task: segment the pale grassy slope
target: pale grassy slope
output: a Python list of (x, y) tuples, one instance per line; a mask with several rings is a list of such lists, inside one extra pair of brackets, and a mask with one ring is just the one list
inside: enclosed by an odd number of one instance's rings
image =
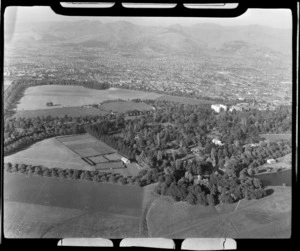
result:
[(76, 154), (62, 144), (54, 138), (50, 138), (39, 142), (31, 146), (27, 149), (6, 157), (4, 158), (4, 162), (18, 163), (20, 164), (22, 163), (30, 165), (42, 165), (49, 168), (59, 167), (62, 168), (70, 169), (70, 168), (74, 169), (95, 170), (87, 164)]
[[(45, 234), (52, 228), (57, 225), (62, 224), (70, 220), (80, 216), (84, 213), (82, 210), (57, 207), (34, 204), (24, 203), (12, 201), (5, 201), (3, 205), (4, 212), (3, 217), (3, 224), (4, 236), (7, 238), (41, 238)], [(49, 217), (44, 217), (47, 215)]]
[(254, 238), (286, 238), (290, 236), (291, 232), (291, 191), (290, 187), (272, 187), (274, 193), (262, 199), (249, 201), (243, 200), (238, 204), (226, 205), (220, 206), (215, 208), (211, 207), (205, 207), (200, 205), (192, 206), (182, 202), (175, 203), (171, 198), (163, 197), (152, 203), (147, 215), (147, 219), (148, 233), (150, 237), (187, 238), (188, 237), (209, 237)]
[(7, 238), (68, 238), (83, 237), (90, 238), (97, 237), (112, 238), (135, 237), (139, 237), (139, 224), (140, 218), (126, 215), (122, 215), (99, 212), (93, 212), (81, 210), (58, 207), (48, 206), (18, 202), (5, 201), (4, 206), (4, 236)]

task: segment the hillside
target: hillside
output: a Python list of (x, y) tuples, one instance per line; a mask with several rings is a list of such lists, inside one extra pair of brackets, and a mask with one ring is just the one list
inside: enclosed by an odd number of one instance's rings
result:
[[(35, 43), (58, 44), (66, 46), (74, 46), (95, 47), (104, 48), (108, 50), (121, 50), (131, 52), (149, 52), (164, 53), (169, 52), (202, 55), (209, 55), (216, 52), (221, 54), (231, 53), (230, 47), (244, 44), (247, 48), (251, 47), (250, 51), (246, 50), (244, 55), (253, 54), (258, 57), (266, 54), (291, 55), (291, 30), (282, 30), (259, 25), (237, 26), (224, 26), (206, 23), (189, 26), (173, 25), (167, 27), (159, 26), (142, 26), (123, 21), (107, 23), (103, 23), (99, 21), (77, 21), (75, 22), (51, 22), (43, 24), (33, 24), (28, 27), (20, 27), (15, 31), (14, 38), (14, 42), (23, 42), (25, 41)], [(244, 51), (239, 48), (239, 53), (243, 55)]]
[(183, 238), (191, 237), (212, 238), (219, 238), (223, 237), (232, 238), (277, 238), (275, 237), (288, 238), (291, 234), (291, 191), (289, 187), (269, 187), (273, 192), (272, 194), (259, 200), (242, 200), (238, 203), (230, 204), (225, 204), (214, 207), (198, 205), (194, 206), (189, 205), (183, 202), (175, 202), (170, 198), (164, 196), (154, 201), (148, 211), (146, 218), (147, 219), (148, 233), (150, 237)]

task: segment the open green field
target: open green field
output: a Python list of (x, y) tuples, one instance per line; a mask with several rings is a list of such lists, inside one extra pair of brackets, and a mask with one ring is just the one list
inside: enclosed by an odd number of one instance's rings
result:
[[(112, 148), (88, 134), (82, 134), (78, 135), (62, 136), (59, 137), (47, 139), (34, 144), (28, 148), (24, 150), (11, 155), (4, 157), (4, 163), (8, 162), (20, 164), (23, 163), (29, 165), (40, 166), (44, 166), (49, 168), (53, 168), (57, 167), (65, 169), (69, 169), (88, 170), (92, 171), (96, 169), (101, 170), (106, 170), (113, 173), (118, 173), (126, 177), (129, 176), (136, 176), (140, 170), (137, 165), (133, 163), (128, 165), (126, 168), (121, 161), (121, 156)], [(82, 157), (86, 157), (90, 158), (95, 162), (96, 166), (91, 165), (82, 159)], [(117, 162), (108, 162), (111, 160)], [(86, 143), (81, 143), (80, 141), (84, 142)]]
[(148, 233), (150, 237), (183, 238), (191, 237), (204, 238), (210, 237), (215, 238), (225, 237), (232, 238), (289, 238), (291, 234), (291, 187), (268, 187), (274, 191), (273, 194), (259, 200), (241, 200), (240, 202), (228, 205), (223, 205), (215, 207), (197, 205), (193, 206), (182, 202), (175, 202), (170, 198), (163, 196), (152, 203), (149, 209), (146, 217), (148, 229)]
[[(132, 163), (126, 164), (126, 168), (125, 169), (123, 163), (117, 162), (113, 162), (113, 163), (109, 163), (110, 165), (106, 166), (110, 169), (103, 169), (107, 164), (104, 163), (100, 165), (97, 165), (101, 168), (98, 169), (103, 172), (113, 173), (115, 174), (119, 174), (125, 177), (131, 176), (132, 177), (137, 176), (141, 169), (136, 163)], [(116, 167), (120, 167), (119, 168), (111, 169), (109, 168), (113, 167), (114, 163), (115, 163)], [(101, 166), (102, 165), (102, 168)]]
[(64, 107), (48, 109), (45, 109), (27, 110), (18, 111), (12, 116), (17, 118), (20, 117), (25, 117), (32, 118), (40, 116), (38, 117), (45, 117), (49, 116), (56, 117), (63, 117), (66, 115), (73, 117), (87, 116), (91, 115), (92, 116), (103, 116), (107, 114), (108, 114), (108, 112), (94, 108), (80, 107)]
[[(106, 170), (115, 169), (121, 169), (126, 167), (124, 166), (123, 162), (119, 161), (120, 162), (108, 162), (100, 163), (95, 165), (95, 169), (97, 170), (108, 169)], [(119, 174), (119, 171), (118, 172)]]
[(261, 172), (266, 172), (268, 168), (272, 168), (275, 172), (278, 169), (284, 168), (285, 169), (291, 169), (292, 161), (292, 154), (290, 153), (282, 157), (275, 159), (278, 161), (275, 163), (269, 163), (271, 164), (266, 163), (258, 167), (258, 168), (260, 171)]
[[(27, 110), (44, 109), (52, 109), (56, 107), (68, 107), (81, 106), (91, 104), (98, 104), (106, 100), (115, 99), (124, 99), (124, 100), (140, 98), (141, 99), (154, 99), (162, 95), (160, 94), (124, 89), (114, 88), (110, 88), (106, 90), (96, 90), (87, 88), (80, 86), (49, 85), (45, 85), (43, 86), (38, 86), (30, 87), (25, 90), (24, 97), (21, 98), (17, 107), (17, 111)], [(46, 104), (48, 102), (53, 102), (54, 106), (49, 108)]]
[(61, 136), (57, 139), (63, 144), (81, 157), (88, 157), (93, 156), (104, 155), (117, 152), (116, 151), (116, 150), (110, 147), (103, 142), (99, 140), (88, 134), (85, 134), (81, 135), (67, 136), (65, 137)]
[(260, 136), (271, 142), (275, 142), (281, 140), (287, 140), (291, 141), (292, 137), (291, 139), (291, 134), (260, 134)]
[(204, 100), (194, 98), (190, 98), (175, 96), (167, 95), (163, 95), (155, 99), (158, 100), (164, 100), (168, 101), (177, 102), (183, 104), (195, 105), (208, 104), (212, 104), (216, 103), (214, 101)]
[(106, 159), (114, 161), (117, 160), (119, 160), (123, 157), (121, 155), (117, 153), (112, 153), (114, 154), (109, 154), (104, 156)]
[(16, 153), (9, 156), (4, 157), (4, 162), (18, 163), (22, 163), (30, 165), (41, 165), (50, 168), (58, 167), (66, 169), (91, 170), (96, 170), (80, 158), (76, 153), (72, 151), (60, 142), (55, 138), (51, 138), (39, 142), (34, 144), (28, 148), (22, 151)]
[(145, 103), (139, 102), (139, 103), (128, 101), (124, 102), (120, 101), (115, 101), (113, 102), (105, 103), (100, 106), (100, 109), (110, 112), (110, 111), (115, 112), (124, 113), (128, 111), (136, 110), (141, 111), (146, 111), (153, 110), (152, 106), (149, 105)]
[(126, 186), (88, 182), (80, 180), (62, 180), (58, 178), (50, 178), (35, 176), (27, 176), (16, 173), (5, 173), (4, 180), (4, 236), (10, 238), (42, 238), (81, 237), (98, 237), (111, 238), (134, 237), (140, 236), (139, 231), (139, 223), (141, 218), (144, 192), (142, 188), (135, 186)]

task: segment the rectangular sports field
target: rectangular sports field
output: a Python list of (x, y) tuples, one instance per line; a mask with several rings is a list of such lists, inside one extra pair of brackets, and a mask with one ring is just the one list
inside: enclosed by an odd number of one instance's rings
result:
[(114, 154), (109, 154), (104, 156), (105, 158), (112, 161), (121, 160), (122, 156), (117, 153), (112, 153)]
[(57, 141), (58, 140), (63, 144), (82, 158), (109, 154), (114, 153), (116, 153), (116, 150), (110, 147), (104, 143), (99, 140), (88, 134), (83, 134), (81, 135), (76, 135), (57, 137)]
[(97, 164), (97, 163), (101, 163), (108, 162), (108, 160), (102, 156), (95, 156), (93, 157), (89, 157), (90, 160)]
[(106, 169), (118, 169), (125, 168), (124, 164), (121, 162), (109, 162), (105, 163), (100, 163), (95, 165), (95, 169), (97, 170)]
[(135, 110), (142, 111), (148, 111), (153, 110), (152, 106), (149, 105), (145, 103), (141, 102), (138, 103), (130, 101), (115, 101), (111, 102), (105, 103), (100, 106), (100, 109), (104, 111), (111, 112), (109, 111), (123, 113), (129, 111)]

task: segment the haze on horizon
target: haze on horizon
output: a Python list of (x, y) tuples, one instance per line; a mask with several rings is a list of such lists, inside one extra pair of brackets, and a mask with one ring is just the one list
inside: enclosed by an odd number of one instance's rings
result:
[(226, 26), (257, 25), (261, 25), (281, 29), (292, 29), (292, 18), (291, 11), (287, 9), (249, 9), (242, 15), (236, 18), (225, 18), (221, 19), (217, 18), (182, 18), (160, 17), (83, 17), (77, 16), (75, 17), (58, 15), (53, 12), (50, 7), (45, 7), (35, 6), (33, 7), (8, 7), (5, 11), (5, 21), (10, 23), (21, 24), (61, 21), (72, 21), (87, 20), (100, 21), (104, 23), (119, 21), (127, 21), (134, 24), (152, 26), (167, 26), (177, 24), (184, 26), (190, 26), (199, 23), (211, 23)]

